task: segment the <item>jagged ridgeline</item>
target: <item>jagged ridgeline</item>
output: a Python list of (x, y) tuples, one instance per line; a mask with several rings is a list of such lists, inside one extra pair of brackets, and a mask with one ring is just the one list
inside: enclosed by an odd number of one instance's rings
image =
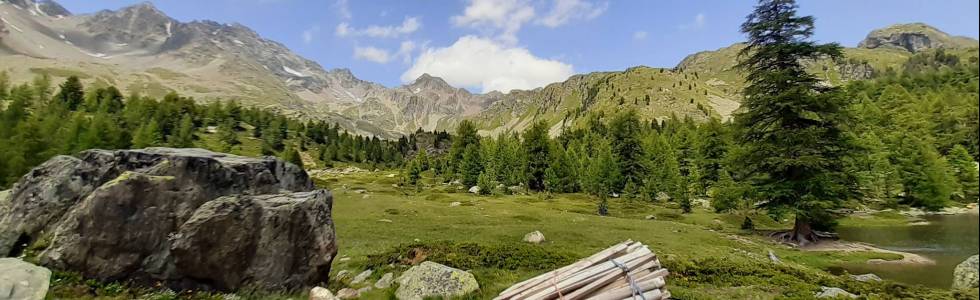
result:
[[(105, 10), (92, 14), (74, 15), (53, 1), (18, 0), (0, 2), (4, 22), (0, 22), (0, 69), (7, 70), (15, 82), (29, 81), (37, 74), (49, 74), (57, 82), (71, 75), (79, 76), (88, 87), (116, 86), (125, 94), (136, 92), (160, 99), (171, 91), (200, 100), (237, 99), (244, 105), (274, 109), (286, 115), (327, 121), (355, 133), (393, 139), (421, 128), (426, 131), (453, 130), (461, 120), (473, 120), (483, 135), (522, 130), (537, 120), (546, 120), (551, 135), (557, 135), (563, 128), (581, 126), (589, 114), (606, 114), (628, 107), (636, 109), (644, 120), (669, 118), (673, 115), (700, 121), (713, 117), (726, 119), (736, 110), (740, 101), (741, 75), (733, 69), (741, 44), (691, 55), (673, 68), (636, 67), (623, 71), (583, 74), (537, 89), (476, 94), (449, 85), (438, 77), (423, 75), (412, 83), (396, 87), (388, 87), (359, 79), (346, 69), (328, 69), (291, 51), (282, 44), (264, 38), (245, 26), (205, 21), (181, 22), (168, 16), (147, 2), (113, 11)], [(951, 36), (925, 24), (903, 24), (873, 31), (857, 48), (846, 48), (844, 60), (811, 62), (812, 71), (833, 84), (869, 78), (901, 68), (911, 55), (940, 48), (960, 56), (974, 54), (978, 41), (967, 38)]]

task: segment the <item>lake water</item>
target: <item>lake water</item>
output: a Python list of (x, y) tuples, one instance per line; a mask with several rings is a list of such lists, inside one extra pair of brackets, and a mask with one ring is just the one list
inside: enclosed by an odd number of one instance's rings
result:
[(841, 240), (866, 242), (881, 248), (918, 254), (936, 261), (935, 265), (883, 265), (859, 264), (841, 266), (852, 274), (873, 273), (883, 278), (911, 284), (919, 284), (933, 287), (948, 288), (952, 285), (952, 272), (957, 265), (970, 256), (977, 254), (980, 231), (980, 214), (960, 214), (958, 215), (933, 215), (923, 217), (930, 223), (926, 225), (887, 227), (847, 227), (837, 228)]

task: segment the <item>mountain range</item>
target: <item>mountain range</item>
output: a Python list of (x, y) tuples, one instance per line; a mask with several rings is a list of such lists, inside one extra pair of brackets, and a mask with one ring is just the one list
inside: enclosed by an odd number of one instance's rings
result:
[[(537, 89), (477, 94), (450, 85), (440, 78), (424, 74), (410, 84), (390, 87), (359, 79), (346, 69), (325, 69), (320, 64), (295, 54), (282, 44), (262, 37), (249, 28), (239, 24), (223, 24), (211, 21), (179, 22), (147, 2), (115, 10), (75, 15), (53, 0), (0, 0), (0, 70), (6, 70), (15, 81), (25, 81), (39, 74), (47, 74), (57, 79), (73, 75), (80, 77), (89, 86), (114, 85), (125, 91), (158, 97), (173, 91), (204, 101), (236, 99), (245, 104), (264, 107), (303, 117), (334, 122), (353, 132), (390, 138), (418, 130), (450, 130), (463, 119), (473, 120), (484, 134), (497, 134), (522, 129), (538, 119), (552, 124), (551, 133), (558, 134), (566, 127), (582, 125), (588, 114), (614, 113), (625, 107), (634, 108), (646, 119), (676, 116), (702, 120), (712, 117), (729, 118), (739, 105), (742, 77), (733, 68), (742, 45), (737, 44), (716, 50), (692, 54), (672, 68), (635, 67), (622, 71), (581, 74)], [(914, 23), (896, 25), (873, 31), (855, 48), (845, 48), (847, 60), (812, 62), (812, 70), (832, 84), (872, 77), (875, 73), (899, 67), (913, 54), (938, 48), (960, 51), (971, 57), (977, 57), (977, 40), (949, 35), (926, 24)]]

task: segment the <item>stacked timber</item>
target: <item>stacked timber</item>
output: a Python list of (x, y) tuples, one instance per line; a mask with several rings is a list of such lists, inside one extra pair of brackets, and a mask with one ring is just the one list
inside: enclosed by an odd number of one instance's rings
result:
[(665, 287), (668, 271), (662, 267), (656, 255), (641, 243), (630, 240), (616, 245), (569, 265), (516, 284), (499, 294), (494, 300), (537, 300), (560, 299), (564, 300), (587, 299), (617, 300), (624, 299), (638, 299), (651, 300), (668, 299), (670, 294)]

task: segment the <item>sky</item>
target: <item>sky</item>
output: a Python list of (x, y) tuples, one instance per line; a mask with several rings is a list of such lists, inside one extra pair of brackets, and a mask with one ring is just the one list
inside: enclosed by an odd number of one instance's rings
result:
[[(264, 37), (285, 44), (288, 48), (328, 69), (348, 68), (359, 78), (392, 87), (411, 82), (423, 73), (441, 77), (454, 86), (477, 92), (529, 89), (564, 80), (572, 74), (621, 70), (634, 66), (673, 67), (688, 54), (725, 47), (744, 39), (738, 28), (753, 7), (755, 1), (689, 0), (272, 0), (163, 0), (153, 2), (156, 7), (179, 21), (210, 20), (226, 23), (239, 23), (251, 28)], [(980, 6), (976, 0), (800, 0), (798, 13), (816, 16), (814, 40), (854, 46), (872, 30), (896, 23), (924, 22), (951, 34), (978, 38)], [(75, 14), (120, 8), (143, 0), (57, 0)]]

